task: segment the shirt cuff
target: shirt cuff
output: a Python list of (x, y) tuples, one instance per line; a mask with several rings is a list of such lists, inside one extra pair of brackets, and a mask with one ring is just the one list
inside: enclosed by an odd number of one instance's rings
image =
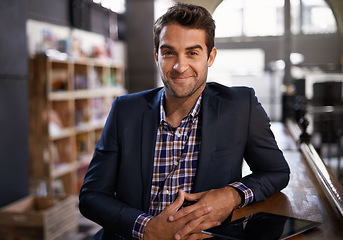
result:
[(239, 208), (243, 207), (251, 203), (254, 199), (254, 195), (253, 191), (242, 183), (240, 182), (235, 182), (228, 185), (234, 188), (240, 192), (238, 193), (242, 193), (241, 196), (243, 196), (242, 203), (237, 207)]
[(143, 236), (144, 230), (146, 226), (146, 224), (154, 217), (148, 214), (144, 213), (140, 215), (139, 215), (136, 220), (134, 224), (134, 225), (133, 229), (132, 234), (135, 239), (143, 240)]

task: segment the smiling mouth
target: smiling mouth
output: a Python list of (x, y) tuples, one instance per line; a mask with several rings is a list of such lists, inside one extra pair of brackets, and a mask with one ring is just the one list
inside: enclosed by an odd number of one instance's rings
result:
[(196, 74), (194, 72), (190, 72), (189, 69), (187, 72), (179, 73), (181, 72), (173, 71), (169, 72), (169, 78), (174, 81), (177, 82), (184, 82), (191, 79), (196, 77)]
[(191, 76), (177, 76), (173, 77), (170, 77), (174, 80), (184, 81), (189, 79), (193, 77)]
[(177, 81), (185, 81), (194, 77), (193, 75), (189, 75), (175, 74), (170, 74), (170, 76), (169, 76), (172, 80)]

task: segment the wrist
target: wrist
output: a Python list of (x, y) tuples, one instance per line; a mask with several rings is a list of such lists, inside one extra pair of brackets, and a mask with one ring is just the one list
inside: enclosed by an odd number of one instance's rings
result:
[(153, 218), (152, 216), (145, 213), (144, 213), (140, 215), (139, 215), (136, 220), (134, 226), (132, 233), (132, 236), (135, 238), (133, 239), (138, 239), (142, 240), (144, 235), (145, 229), (149, 221)]
[(234, 206), (233, 208), (235, 209), (242, 205), (242, 204), (244, 201), (244, 193), (240, 191), (241, 190), (235, 188), (231, 186), (227, 186), (225, 187), (224, 187), (228, 193), (229, 199), (232, 199), (232, 202)]

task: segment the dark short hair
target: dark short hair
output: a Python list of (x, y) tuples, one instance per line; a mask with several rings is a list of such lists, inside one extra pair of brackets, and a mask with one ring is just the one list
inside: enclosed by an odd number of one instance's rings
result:
[(154, 46), (156, 52), (158, 52), (160, 40), (160, 34), (163, 28), (168, 25), (174, 23), (182, 25), (182, 26), (197, 29), (201, 29), (205, 30), (206, 34), (206, 43), (208, 53), (208, 57), (214, 46), (215, 28), (215, 23), (210, 13), (203, 7), (190, 4), (181, 3), (177, 3), (177, 4), (169, 8), (167, 12), (155, 21), (153, 28)]

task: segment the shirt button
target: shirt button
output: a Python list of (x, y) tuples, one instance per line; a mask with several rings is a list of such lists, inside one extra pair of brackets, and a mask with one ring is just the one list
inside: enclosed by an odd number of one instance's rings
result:
[(174, 161), (174, 165), (177, 166), (178, 166), (178, 162), (176, 161)]
[(180, 132), (176, 132), (176, 135), (179, 139), (181, 137), (181, 133)]
[(168, 193), (169, 195), (169, 190), (167, 189), (168, 190), (164, 190), (163, 193), (167, 195)]

